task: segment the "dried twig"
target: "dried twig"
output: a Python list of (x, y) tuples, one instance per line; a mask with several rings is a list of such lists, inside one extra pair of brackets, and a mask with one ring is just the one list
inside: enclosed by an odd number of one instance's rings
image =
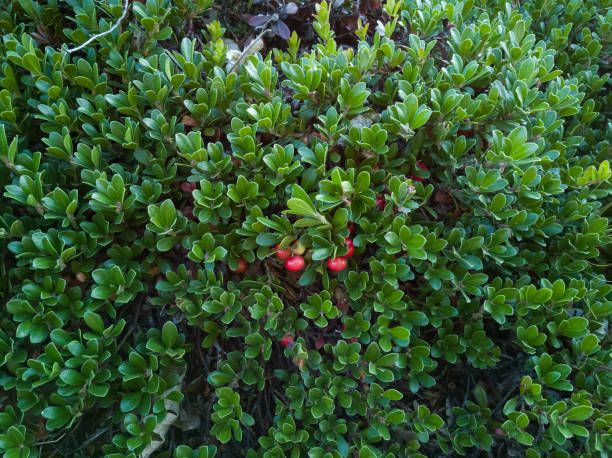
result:
[(110, 427), (108, 426), (98, 431), (91, 436), (77, 448), (68, 453), (67, 455), (72, 455), (72, 454), (84, 449), (87, 446), (100, 436), (106, 432)]
[(503, 385), (504, 389), (506, 385), (510, 384), (511, 386), (504, 396), (501, 401), (498, 402), (496, 406), (491, 415), (491, 418), (495, 418), (499, 412), (504, 406), (508, 400), (515, 392), (517, 388), (514, 384), (517, 380), (517, 376), (509, 378)]
[(55, 439), (41, 442), (35, 443), (34, 446), (38, 446), (56, 443), (57, 442), (61, 440), (66, 434), (66, 432), (64, 432)]
[(126, 16), (130, 4), (129, 0), (124, 0), (124, 4), (122, 14), (112, 27), (109, 29), (93, 36), (80, 45), (74, 48), (66, 49), (63, 53), (70, 54), (76, 52), (83, 49), (96, 40), (113, 32), (119, 26)]
[(243, 51), (228, 73), (233, 73), (247, 55), (248, 56), (251, 50), (260, 39), (262, 39), (265, 34), (271, 30), (266, 27), (270, 22), (278, 20), (278, 15), (274, 14), (268, 18), (266, 22), (262, 26), (263, 30)]

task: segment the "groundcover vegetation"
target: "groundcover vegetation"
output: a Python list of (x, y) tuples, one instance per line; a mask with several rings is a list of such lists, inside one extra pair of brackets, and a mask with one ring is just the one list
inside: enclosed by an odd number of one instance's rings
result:
[(609, 0), (555, 0), (504, 1), (378, 0), (315, 2), (176, 0), (3, 1), (0, 10), (0, 275), (0, 450), (6, 458), (47, 456), (170, 457), (420, 457), (448, 456), (607, 457), (612, 449), (612, 375), (610, 341), (612, 238), (610, 82), (612, 8)]

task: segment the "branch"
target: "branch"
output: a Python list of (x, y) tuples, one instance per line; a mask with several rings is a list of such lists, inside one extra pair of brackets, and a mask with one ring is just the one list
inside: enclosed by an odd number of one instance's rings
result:
[(250, 51), (255, 45), (266, 33), (270, 31), (267, 27), (268, 24), (273, 21), (278, 21), (279, 17), (276, 13), (268, 18), (266, 22), (262, 26), (263, 30), (243, 51), (228, 73), (228, 74), (234, 72), (239, 65), (245, 57), (249, 56)]
[(129, 0), (124, 0), (124, 4), (122, 14), (114, 25), (109, 29), (93, 36), (80, 45), (74, 48), (68, 49), (64, 51), (67, 55), (77, 51), (83, 49), (96, 40), (113, 32), (119, 26), (126, 16), (129, 6)]

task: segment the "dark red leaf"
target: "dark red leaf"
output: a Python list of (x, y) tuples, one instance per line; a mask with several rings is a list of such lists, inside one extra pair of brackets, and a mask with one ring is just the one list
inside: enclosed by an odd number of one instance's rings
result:
[(444, 191), (440, 190), (437, 190), (434, 195), (434, 200), (437, 202), (443, 203), (447, 204), (452, 202), (452, 200), (449, 194)]
[(188, 115), (183, 116), (183, 117), (181, 122), (186, 126), (190, 127), (194, 127), (198, 125), (198, 124), (193, 118)]
[(349, 15), (339, 18), (339, 21), (347, 30), (352, 31), (356, 30), (358, 26), (358, 19), (359, 19), (357, 15), (352, 15), (348, 16)]

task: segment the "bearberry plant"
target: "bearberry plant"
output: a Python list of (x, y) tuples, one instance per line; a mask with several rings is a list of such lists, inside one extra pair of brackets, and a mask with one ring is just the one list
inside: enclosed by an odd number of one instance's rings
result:
[(612, 362), (610, 320), (612, 313), (612, 146), (610, 71), (612, 59), (612, 6), (608, 0), (461, 0), (330, 0), (317, 2), (177, 0), (0, 0), (0, 400), (0, 451), (5, 458), (65, 457), (420, 457), (447, 456), (608, 457), (612, 449)]

